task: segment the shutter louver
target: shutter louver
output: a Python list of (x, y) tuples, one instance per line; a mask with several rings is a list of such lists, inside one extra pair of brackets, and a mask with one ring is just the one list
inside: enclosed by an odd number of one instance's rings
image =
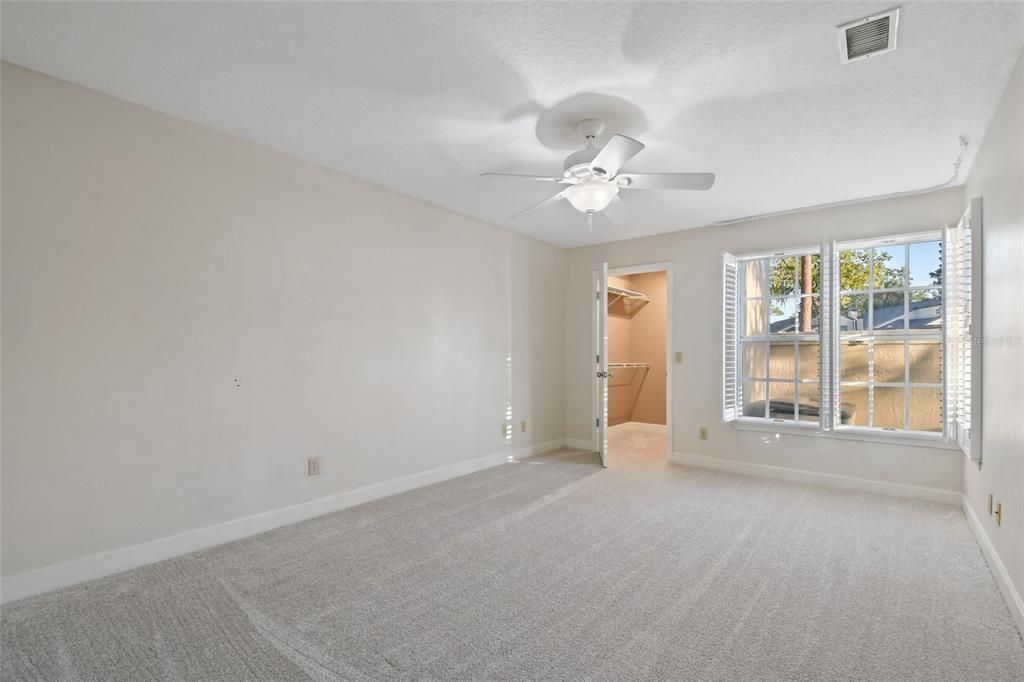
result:
[(727, 422), (736, 420), (739, 414), (739, 376), (737, 339), (738, 301), (737, 285), (738, 281), (737, 260), (732, 254), (723, 253), (722, 275), (723, 279), (723, 356), (722, 399), (722, 421)]
[(980, 394), (975, 383), (980, 374), (980, 348), (975, 339), (975, 332), (980, 330), (980, 297), (975, 285), (980, 255), (976, 240), (980, 238), (980, 199), (975, 199), (957, 226), (945, 229), (943, 263), (947, 331), (946, 356), (943, 364), (946, 374), (946, 409), (947, 437), (957, 442), (970, 459), (977, 461), (981, 459), (979, 406)]
[(819, 354), (820, 408), (820, 427), (825, 430), (833, 430), (837, 422), (834, 417), (837, 411), (838, 391), (833, 391), (833, 387), (838, 385), (833, 379), (833, 366), (836, 357), (833, 337), (836, 332), (835, 316), (838, 309), (838, 286), (833, 281), (838, 269), (835, 260), (837, 256), (834, 244), (822, 243), (820, 254), (820, 280), (821, 302), (819, 327), (821, 336)]

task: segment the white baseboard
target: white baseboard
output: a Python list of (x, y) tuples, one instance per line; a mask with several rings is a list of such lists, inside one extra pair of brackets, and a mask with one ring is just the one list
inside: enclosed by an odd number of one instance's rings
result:
[(823, 486), (889, 496), (923, 500), (954, 505), (961, 505), (961, 493), (956, 491), (852, 477), (783, 467), (779, 467), (695, 454), (675, 452), (671, 454), (669, 460), (674, 463), (702, 468)]
[(201, 550), (406, 491), (451, 479), (505, 463), (512, 459), (518, 459), (565, 447), (564, 438), (512, 450), (508, 450), (344, 492), (198, 529), (41, 568), (3, 577), (0, 601), (5, 603)]
[(963, 512), (986, 560), (1020, 634), (1024, 637), (1024, 601), (1014, 585), (1005, 566), (1002, 562), (983, 525), (971, 506), (966, 495), (962, 495), (961, 499)]
[(591, 451), (594, 449), (594, 445), (593, 441), (581, 439), (566, 438), (565, 441), (565, 447), (581, 450)]

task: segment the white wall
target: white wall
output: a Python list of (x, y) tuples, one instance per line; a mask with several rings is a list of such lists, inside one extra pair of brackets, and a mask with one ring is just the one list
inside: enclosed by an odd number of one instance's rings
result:
[[(513, 449), (563, 438), (563, 309), (564, 251), (236, 139), (5, 63), (2, 75), (3, 208), (3, 353), (2, 570), (5, 576), (508, 450), (501, 433), (509, 389), (505, 358), (512, 350)], [(322, 457), (322, 475), (306, 478), (306, 457)], [(519, 434), (519, 420), (528, 420), (528, 433)]]
[[(1019, 597), (1024, 591), (1024, 302), (1024, 126), (1024, 59), (1022, 55), (1013, 71), (996, 114), (983, 141), (966, 183), (966, 198), (982, 196), (984, 225), (983, 248), (983, 375), (982, 468), (964, 460), (965, 497), (1003, 563)], [(994, 517), (987, 515), (987, 496), (990, 492), (1003, 506), (1004, 522), (997, 528)]]
[[(815, 244), (827, 239), (849, 239), (936, 228), (959, 217), (963, 206), (962, 188), (956, 187), (932, 193), (818, 210), (726, 226), (716, 226), (571, 250), (566, 271), (566, 436), (591, 441), (591, 273), (605, 259), (611, 268), (672, 260), (674, 267), (674, 350), (684, 352), (684, 362), (673, 372), (673, 451), (869, 479), (899, 484), (959, 491), (963, 482), (960, 451), (847, 441), (785, 434), (777, 440), (764, 437), (768, 434), (737, 430), (733, 425), (720, 423), (721, 299), (721, 251), (739, 254)], [(709, 427), (709, 441), (700, 441), (697, 435), (701, 426)]]

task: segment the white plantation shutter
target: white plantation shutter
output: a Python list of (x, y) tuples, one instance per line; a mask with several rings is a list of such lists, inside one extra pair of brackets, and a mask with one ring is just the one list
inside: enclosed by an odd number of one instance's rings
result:
[(737, 338), (738, 328), (738, 295), (737, 288), (738, 278), (736, 257), (731, 254), (723, 252), (722, 278), (723, 282), (723, 343), (722, 418), (723, 422), (735, 421), (739, 414), (739, 402), (740, 398)]
[(946, 375), (946, 409), (947, 437), (957, 442), (971, 460), (980, 461), (980, 389), (979, 385), (981, 357), (980, 333), (981, 329), (981, 306), (980, 287), (976, 286), (980, 279), (981, 199), (974, 199), (958, 225), (944, 230), (943, 259), (943, 278), (946, 320), (946, 356), (943, 364)]
[(819, 328), (821, 337), (819, 357), (820, 405), (820, 426), (826, 430), (832, 430), (839, 424), (838, 365), (838, 333), (837, 329), (838, 299), (838, 251), (834, 242), (821, 244), (820, 261), (820, 284), (821, 300)]

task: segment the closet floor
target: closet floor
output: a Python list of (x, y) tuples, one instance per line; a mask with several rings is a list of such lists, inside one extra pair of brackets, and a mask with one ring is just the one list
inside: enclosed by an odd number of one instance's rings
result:
[(628, 422), (609, 427), (608, 432), (609, 453), (612, 463), (616, 462), (616, 458), (643, 459), (666, 461), (668, 456), (667, 426), (663, 425), (634, 422)]

